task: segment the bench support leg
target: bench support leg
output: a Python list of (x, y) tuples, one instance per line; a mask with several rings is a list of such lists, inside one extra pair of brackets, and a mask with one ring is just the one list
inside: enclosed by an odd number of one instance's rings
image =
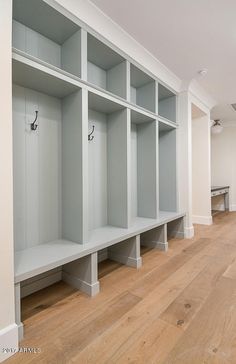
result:
[(133, 237), (119, 243), (113, 246), (108, 248), (108, 258), (115, 261), (128, 266), (136, 268), (140, 268), (142, 265), (142, 259), (140, 256), (140, 235), (138, 235)]
[(22, 322), (21, 321), (21, 298), (20, 287), (20, 283), (16, 283), (18, 284), (15, 284), (15, 317), (16, 323), (18, 327), (18, 333), (19, 341), (21, 341), (23, 339), (24, 335), (24, 326)]
[(67, 264), (63, 266), (62, 279), (67, 283), (87, 294), (91, 296), (95, 295), (99, 292), (98, 269), (97, 252), (96, 252), (89, 255)]

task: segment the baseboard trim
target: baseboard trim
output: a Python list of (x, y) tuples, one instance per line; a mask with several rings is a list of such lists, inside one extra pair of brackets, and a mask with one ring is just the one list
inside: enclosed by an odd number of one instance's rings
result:
[(229, 211), (230, 210), (232, 212), (236, 211), (236, 204), (231, 204), (230, 207)]
[(91, 284), (76, 277), (64, 271), (62, 273), (62, 280), (79, 290), (80, 290), (90, 296), (94, 296), (99, 293), (100, 289), (100, 285), (98, 280), (97, 282)]
[(49, 272), (43, 274), (43, 276), (38, 276), (38, 278), (33, 281), (29, 281), (29, 283), (28, 284), (26, 280), (21, 286), (21, 298), (23, 298), (33, 293), (49, 286), (53, 284), (62, 280), (62, 270), (51, 273)]
[(190, 239), (194, 237), (194, 227), (192, 226), (188, 227), (185, 227), (184, 232), (184, 236), (186, 239)]
[[(0, 363), (7, 359), (13, 355), (18, 351), (18, 327), (15, 323), (13, 324), (8, 326), (0, 331)], [(4, 349), (5, 350), (7, 351), (5, 353)]]
[(162, 242), (152, 241), (148, 242), (146, 241), (142, 241), (141, 244), (141, 246), (150, 247), (148, 248), (158, 249), (163, 251), (167, 251), (168, 249), (168, 242)]
[(156, 247), (158, 250), (165, 251), (165, 252), (168, 251), (168, 242), (157, 242), (156, 245)]
[(18, 331), (18, 341), (21, 342), (19, 341), (23, 340), (24, 336), (24, 325), (21, 321), (21, 323), (17, 325)]
[(193, 215), (192, 218), (193, 224), (209, 225), (212, 225), (212, 216), (199, 216)]
[(100, 251), (98, 251), (98, 263), (100, 263), (108, 259), (108, 249), (107, 248)]
[(169, 238), (175, 238), (182, 239), (186, 236), (185, 235), (184, 231), (173, 231), (169, 234), (168, 235)]

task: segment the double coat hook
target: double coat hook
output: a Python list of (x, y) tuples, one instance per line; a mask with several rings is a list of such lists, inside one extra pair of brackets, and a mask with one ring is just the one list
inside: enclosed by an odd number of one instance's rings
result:
[(38, 111), (35, 111), (35, 120), (30, 124), (31, 128), (32, 131), (36, 131), (37, 130), (38, 124), (36, 124), (38, 117)]
[(88, 141), (92, 141), (94, 138), (93, 134), (94, 132), (95, 127), (93, 124), (91, 133), (88, 134)]

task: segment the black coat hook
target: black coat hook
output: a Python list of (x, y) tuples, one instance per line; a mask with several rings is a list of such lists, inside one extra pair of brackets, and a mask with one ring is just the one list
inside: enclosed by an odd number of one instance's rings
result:
[(31, 126), (31, 130), (36, 131), (37, 130), (38, 124), (36, 124), (37, 118), (38, 120), (38, 111), (35, 111), (36, 116), (35, 114), (35, 120), (30, 124)]
[(91, 133), (88, 134), (88, 141), (92, 141), (94, 138), (94, 136), (92, 135), (94, 132), (95, 127), (93, 124)]

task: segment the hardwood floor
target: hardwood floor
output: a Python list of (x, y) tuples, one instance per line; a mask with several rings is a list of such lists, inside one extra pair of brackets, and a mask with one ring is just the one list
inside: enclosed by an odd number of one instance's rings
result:
[(25, 338), (21, 343), (21, 347), (40, 348), (41, 353), (19, 353), (5, 362), (8, 363), (53, 363), (57, 364), (72, 363), (121, 364), (125, 363), (182, 364), (223, 364), (236, 363), (236, 213), (223, 213), (215, 215), (213, 226), (195, 226), (195, 238), (188, 240), (171, 240), (168, 253), (147, 249), (143, 250), (143, 268), (137, 270), (108, 261), (101, 263), (99, 269), (100, 273), (101, 293), (92, 299), (61, 282), (23, 299), (22, 306), (22, 313), (25, 326)]

